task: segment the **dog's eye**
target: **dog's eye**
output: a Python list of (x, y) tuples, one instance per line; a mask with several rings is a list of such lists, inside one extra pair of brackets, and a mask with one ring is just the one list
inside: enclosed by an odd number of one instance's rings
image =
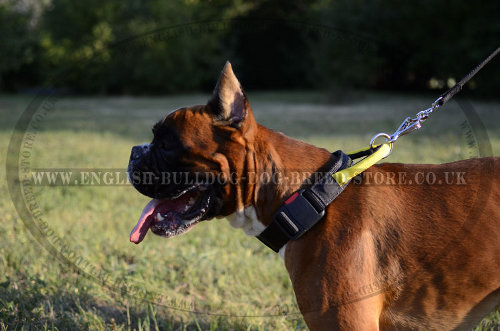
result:
[(160, 138), (162, 139), (154, 139), (154, 145), (163, 150), (166, 150), (171, 151), (176, 150), (182, 147), (178, 140), (171, 136), (170, 137), (164, 136)]
[(174, 131), (168, 127), (159, 123), (156, 123), (152, 130), (154, 136), (153, 138), (153, 142), (159, 149), (167, 151), (175, 151), (181, 149), (182, 145), (178, 137)]
[(164, 141), (159, 144), (160, 149), (161, 148), (164, 149), (169, 150), (174, 148), (173, 144), (172, 144), (167, 141)]

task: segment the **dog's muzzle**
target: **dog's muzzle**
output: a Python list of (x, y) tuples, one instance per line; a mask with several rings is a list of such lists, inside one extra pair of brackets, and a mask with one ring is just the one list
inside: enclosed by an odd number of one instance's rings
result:
[(153, 181), (154, 175), (153, 170), (155, 167), (152, 163), (150, 152), (152, 145), (145, 143), (144, 144), (133, 146), (131, 152), (127, 172), (129, 182), (141, 193), (150, 197), (155, 198), (155, 184)]
[(158, 155), (158, 151), (154, 149), (153, 144), (143, 144), (132, 147), (127, 173), (131, 184), (141, 193), (152, 198), (151, 202), (145, 206), (137, 224), (131, 232), (130, 240), (135, 243), (140, 243), (149, 230), (158, 235), (169, 237), (183, 233), (201, 221), (212, 218), (217, 215), (222, 205), (214, 186), (204, 182), (180, 182), (164, 181), (162, 175), (180, 168), (172, 162), (162, 160)]

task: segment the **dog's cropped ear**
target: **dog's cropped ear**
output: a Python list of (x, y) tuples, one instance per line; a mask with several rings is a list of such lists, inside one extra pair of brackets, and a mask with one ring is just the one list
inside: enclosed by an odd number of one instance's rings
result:
[(215, 88), (211, 99), (209, 102), (210, 108), (218, 122), (236, 127), (240, 127), (247, 115), (249, 106), (245, 95), (238, 80), (233, 72), (230, 62), (226, 62)]

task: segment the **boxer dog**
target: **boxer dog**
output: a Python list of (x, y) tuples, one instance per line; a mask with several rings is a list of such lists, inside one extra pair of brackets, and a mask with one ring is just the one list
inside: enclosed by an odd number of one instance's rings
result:
[[(369, 168), (358, 183), (351, 183), (327, 209), (323, 219), (299, 239), (289, 241), (280, 251), (291, 279), (299, 307), (310, 330), (326, 330), (469, 329), (500, 304), (500, 158), (480, 158), (439, 165), (380, 164)], [(257, 236), (272, 222), (274, 213), (291, 194), (311, 183), (280, 180), (259, 181), (260, 175), (278, 173), (285, 179), (299, 169), (320, 173), (327, 170), (331, 154), (326, 150), (291, 138), (262, 126), (255, 121), (249, 102), (228, 61), (224, 67), (211, 99), (206, 105), (182, 108), (170, 113), (153, 127), (154, 138), (151, 143), (133, 147), (128, 170), (132, 183), (139, 192), (151, 197), (129, 239), (138, 245), (149, 230), (160, 236), (170, 237), (184, 233), (201, 221), (226, 217), (234, 227), (242, 228), (249, 236)], [(209, 181), (196, 178), (201, 173), (208, 173), (225, 180)], [(182, 174), (183, 180), (173, 178), (171, 174)]]

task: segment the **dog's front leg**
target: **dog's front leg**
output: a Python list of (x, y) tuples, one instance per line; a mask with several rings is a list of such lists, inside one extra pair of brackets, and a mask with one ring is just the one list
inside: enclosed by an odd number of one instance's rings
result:
[[(288, 243), (285, 255), (285, 263), (291, 279), (299, 308), (307, 324), (312, 331), (319, 330), (379, 330), (379, 321), (383, 307), (386, 293), (380, 290), (384, 287), (374, 267), (376, 256), (373, 252), (374, 248), (369, 230), (362, 232), (349, 241), (342, 241), (347, 245), (331, 247), (335, 241), (328, 235), (314, 237), (310, 236), (305, 237), (300, 240)], [(326, 229), (321, 229), (321, 225), (315, 231), (323, 230), (322, 234), (326, 233)], [(334, 229), (336, 225), (331, 225), (328, 229)], [(340, 220), (340, 215), (332, 218)]]
[(372, 283), (366, 278), (364, 274), (360, 272), (357, 276), (348, 277), (334, 269), (324, 271), (329, 267), (316, 268), (310, 267), (299, 272), (292, 273), (291, 277), (299, 308), (308, 326), (312, 331), (321, 330), (347, 330), (352, 331), (379, 330), (379, 322), (384, 302), (384, 292), (377, 291), (373, 286), (365, 286)]
[(333, 330), (366, 331), (372, 331), (379, 330), (379, 318), (382, 305), (381, 295), (361, 299), (361, 301), (344, 304), (338, 307), (327, 307), (314, 311), (309, 310), (304, 307), (301, 311), (307, 324), (311, 331)]

